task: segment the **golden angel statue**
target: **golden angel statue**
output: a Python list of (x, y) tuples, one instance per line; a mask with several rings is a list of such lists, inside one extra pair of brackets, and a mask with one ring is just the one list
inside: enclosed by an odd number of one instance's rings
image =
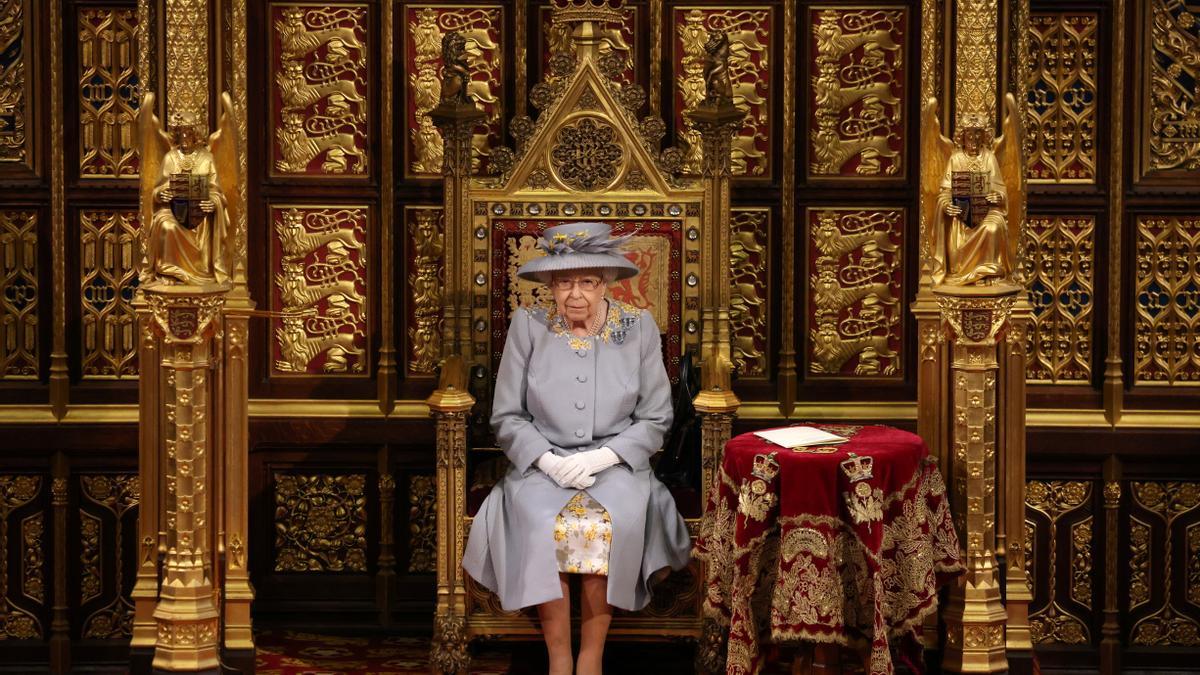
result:
[(1024, 164), (1021, 156), (1022, 140), (1015, 98), (1009, 93), (1004, 99), (1005, 111), (1002, 136), (992, 143), (990, 119), (978, 114), (965, 114), (954, 143), (941, 134), (935, 98), (926, 101), (922, 116), (921, 190), (925, 212), (921, 213), (929, 246), (930, 272), (934, 284), (967, 286), (999, 284), (1012, 280), (1017, 264), (1017, 254), (1025, 197), (1020, 185)]
[(201, 285), (228, 282), (233, 265), (233, 228), (237, 222), (237, 155), (235, 118), (231, 99), (227, 93), (221, 96), (221, 112), (218, 130), (207, 138), (207, 145), (202, 145), (208, 125), (188, 113), (174, 114), (170, 120), (170, 137), (165, 133), (155, 112), (155, 96), (148, 92), (143, 98), (139, 114), (139, 131), (141, 138), (141, 186), (140, 213), (145, 233), (145, 258), (140, 278), (142, 283)]

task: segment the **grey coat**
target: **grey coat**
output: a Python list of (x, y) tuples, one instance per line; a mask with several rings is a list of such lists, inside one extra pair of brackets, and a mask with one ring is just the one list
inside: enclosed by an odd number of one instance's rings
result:
[(644, 608), (651, 594), (646, 582), (654, 572), (668, 566), (680, 570), (689, 561), (691, 541), (668, 489), (653, 476), (648, 459), (659, 450), (672, 418), (671, 390), (661, 356), (659, 332), (650, 313), (611, 299), (606, 325), (589, 349), (572, 349), (572, 339), (561, 320), (548, 317), (546, 309), (517, 310), (511, 322), (494, 392), (492, 427), (512, 467), (493, 489), (475, 517), (464, 554), (463, 569), (477, 581), (497, 594), (505, 610), (513, 610), (561, 598), (553, 534), (557, 513), (578, 490), (560, 487), (533, 463), (544, 453), (551, 450), (563, 456), (607, 445), (623, 462), (599, 473), (587, 492), (608, 510), (614, 526), (609, 559), (608, 602), (627, 611)]

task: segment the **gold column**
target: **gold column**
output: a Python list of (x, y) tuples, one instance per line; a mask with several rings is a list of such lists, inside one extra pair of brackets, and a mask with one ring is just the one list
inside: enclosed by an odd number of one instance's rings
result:
[(470, 660), (465, 622), (466, 611), (464, 575), (461, 565), (465, 537), (467, 416), (475, 401), (467, 391), (467, 368), (462, 358), (450, 355), (443, 364), (438, 388), (426, 401), (436, 422), (437, 453), (436, 458), (436, 501), (437, 533), (451, 533), (446, 540), (439, 538), (437, 560), (437, 589), (436, 610), (430, 659), (432, 671), (438, 674), (467, 673)]
[(1123, 151), (1125, 140), (1125, 36), (1126, 0), (1113, 0), (1112, 79), (1109, 91), (1113, 92), (1110, 137), (1113, 141), (1110, 146), (1108, 199), (1109, 237), (1108, 272), (1109, 281), (1108, 302), (1108, 349), (1103, 387), (1103, 397), (1106, 419), (1114, 428), (1122, 416), (1124, 385), (1121, 353), (1122, 339), (1122, 309), (1125, 305), (1121, 290), (1121, 275), (1123, 264), (1121, 247), (1124, 218), (1124, 165)]
[(1024, 542), (1026, 465), (1026, 428), (1025, 423), (1027, 338), (1032, 321), (1032, 307), (1022, 292), (1014, 305), (1003, 350), (1005, 361), (1002, 370), (1002, 382), (1004, 397), (1002, 416), (1004, 431), (996, 462), (1002, 481), (998, 491), (1003, 497), (1003, 508), (1000, 526), (1002, 537), (997, 546), (997, 554), (1005, 560), (1006, 649), (1011, 652), (1032, 650), (1028, 610), (1032, 597), (1025, 568)]
[(966, 543), (966, 583), (952, 588), (944, 617), (948, 627), (943, 668), (953, 672), (1000, 672), (1008, 669), (1005, 648), (1006, 609), (1002, 606), (996, 548), (997, 385), (999, 372), (997, 334), (1008, 320), (1021, 287), (1004, 284), (965, 287), (937, 286), (933, 290), (944, 317), (952, 329), (952, 378), (954, 385), (953, 453), (956, 524)]
[(196, 115), (203, 123), (208, 121), (209, 101), (209, 0), (165, 0), (165, 11), (164, 15), (166, 27), (165, 52), (166, 73), (165, 82), (168, 119), (177, 112), (186, 112)]
[(229, 289), (221, 284), (204, 287), (182, 286), (160, 286), (144, 291), (154, 320), (152, 328), (162, 340), (165, 352), (162, 364), (165, 376), (165, 389), (162, 404), (165, 495), (166, 552), (163, 578), (154, 617), (157, 621), (157, 640), (153, 668), (171, 671), (200, 670), (218, 667), (218, 615), (213, 582), (214, 552), (208, 548), (211, 497), (209, 493), (211, 423), (209, 393), (213, 341), (221, 331), (220, 313)]
[(794, 157), (795, 139), (796, 55), (797, 47), (796, 24), (797, 0), (787, 0), (783, 7), (784, 23), (783, 99), (782, 104), (784, 162), (781, 169), (782, 179), (781, 212), (782, 226), (782, 260), (792, 262), (782, 265), (781, 341), (778, 383), (778, 395), (781, 415), (788, 417), (794, 412), (798, 385), (796, 356), (795, 315), (796, 264), (795, 249), (796, 240), (795, 221), (795, 187), (796, 173)]
[(152, 651), (156, 645), (157, 625), (153, 615), (158, 596), (158, 575), (163, 524), (160, 520), (160, 477), (159, 452), (161, 377), (159, 363), (161, 355), (158, 337), (152, 329), (153, 321), (152, 314), (142, 290), (133, 303), (138, 323), (140, 339), (138, 348), (139, 370), (139, 477), (142, 488), (138, 516), (138, 558), (136, 578), (131, 594), (134, 607), (131, 649), (134, 653)]

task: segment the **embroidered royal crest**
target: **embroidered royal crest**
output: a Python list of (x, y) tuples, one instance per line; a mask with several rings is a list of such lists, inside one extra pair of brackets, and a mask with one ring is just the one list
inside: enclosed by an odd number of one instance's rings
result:
[(760, 521), (764, 521), (770, 511), (778, 501), (777, 495), (770, 491), (770, 484), (779, 473), (779, 465), (775, 458), (775, 452), (765, 455), (755, 455), (751, 473), (752, 479), (742, 484), (739, 492), (738, 511), (748, 518)]
[(869, 532), (873, 522), (882, 520), (883, 493), (879, 488), (872, 488), (867, 482), (858, 482), (855, 486), (853, 492), (844, 492), (843, 496), (848, 510), (855, 524), (866, 524)]

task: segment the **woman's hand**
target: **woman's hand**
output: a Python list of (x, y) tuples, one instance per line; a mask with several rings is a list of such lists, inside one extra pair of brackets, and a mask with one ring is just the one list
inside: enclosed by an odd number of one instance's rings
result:
[(545, 473), (561, 487), (565, 488), (572, 487), (576, 489), (584, 489), (591, 486), (595, 480), (586, 471), (586, 467), (578, 462), (572, 462), (567, 458), (560, 457), (551, 452), (546, 452), (536, 460), (536, 466)]
[(562, 460), (572, 466), (582, 466), (586, 476), (592, 476), (621, 462), (620, 457), (607, 446), (574, 454)]

